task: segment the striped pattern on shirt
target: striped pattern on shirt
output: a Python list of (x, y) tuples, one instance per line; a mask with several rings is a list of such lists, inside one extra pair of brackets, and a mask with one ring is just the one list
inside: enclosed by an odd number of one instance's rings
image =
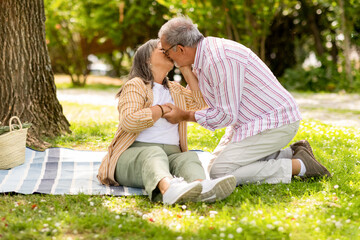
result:
[[(98, 179), (102, 184), (119, 186), (119, 185), (115, 180), (114, 175), (117, 162), (120, 156), (135, 140), (141, 131), (145, 129), (153, 126), (154, 122), (152, 118), (152, 113), (150, 109), (153, 102), (153, 92), (150, 84), (145, 85), (145, 83), (139, 78), (134, 78), (125, 83), (118, 103), (119, 119), (119, 125), (113, 140), (108, 148), (108, 152), (102, 161), (97, 175)], [(179, 84), (174, 82), (169, 82), (169, 90), (176, 106), (182, 109), (195, 111), (206, 108), (207, 106), (200, 91), (192, 91), (183, 87)], [(186, 122), (180, 122), (179, 127), (180, 147), (183, 152), (188, 150), (187, 145), (187, 126)]]
[(199, 86), (202, 93), (209, 108), (195, 113), (195, 117), (197, 122), (204, 127), (211, 130), (230, 126), (232, 131), (228, 131), (231, 136), (229, 140), (233, 142), (237, 142), (266, 130), (275, 128), (301, 120), (299, 109), (293, 97), (279, 82), (265, 63), (258, 58), (250, 49), (234, 41), (212, 37), (207, 37), (200, 42), (197, 47), (193, 69), (199, 80)]

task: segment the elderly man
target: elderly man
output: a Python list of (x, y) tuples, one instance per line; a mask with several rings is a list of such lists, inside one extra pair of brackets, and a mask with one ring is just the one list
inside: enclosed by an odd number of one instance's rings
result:
[(209, 171), (211, 178), (218, 178), (229, 174), (235, 176), (238, 184), (259, 182), (274, 183), (290, 183), (292, 176), (297, 175), (301, 177), (313, 177), (330, 176), (329, 171), (315, 159), (309, 143), (305, 140), (294, 143), (290, 147), (283, 149), (293, 138), (297, 133), (301, 118), (299, 109), (293, 97), (278, 81), (267, 66), (248, 48), (234, 41), (213, 37), (204, 37), (190, 19), (185, 17), (178, 17), (170, 20), (162, 26), (159, 32), (163, 53), (174, 61), (177, 66), (183, 66), (192, 65), (193, 71), (198, 79), (200, 89), (209, 108), (195, 112), (182, 110), (170, 104), (172, 111), (164, 116), (169, 122), (176, 123), (182, 121), (193, 121), (208, 129), (212, 130), (227, 127), (226, 132), (214, 152), (215, 158), (210, 162)]

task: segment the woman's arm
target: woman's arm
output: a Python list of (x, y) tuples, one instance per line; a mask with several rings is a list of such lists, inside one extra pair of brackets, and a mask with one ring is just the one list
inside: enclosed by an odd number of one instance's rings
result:
[(194, 111), (203, 109), (208, 107), (206, 103), (203, 98), (202, 94), (198, 85), (198, 80), (194, 73), (192, 71), (191, 66), (183, 66), (185, 67), (180, 67), (180, 70), (186, 81), (190, 89), (187, 89), (183, 87), (181, 87), (182, 92), (185, 97), (186, 103), (186, 109), (184, 110), (192, 110)]
[(198, 85), (198, 80), (194, 73), (192, 71), (191, 66), (184, 66), (179, 68), (187, 83), (192, 91), (200, 91), (200, 89)]
[(167, 113), (171, 111), (170, 107), (165, 105), (157, 105), (150, 107), (151, 112), (152, 110), (152, 117), (154, 122), (155, 122), (165, 115)]

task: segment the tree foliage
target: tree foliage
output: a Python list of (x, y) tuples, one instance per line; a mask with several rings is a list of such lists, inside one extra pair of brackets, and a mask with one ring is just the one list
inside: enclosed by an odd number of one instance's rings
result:
[[(228, 0), (214, 1), (178, 0), (159, 0), (157, 1), (170, 9), (167, 18), (180, 14), (187, 15), (197, 23), (201, 31), (206, 35), (225, 37), (239, 42), (250, 48), (264, 60), (278, 77), (283, 76), (283, 84), (292, 89), (304, 89), (317, 91), (322, 90), (332, 91), (341, 89), (354, 90), (357, 81), (351, 82), (350, 76), (356, 76), (359, 65), (351, 67), (349, 75), (344, 75), (345, 63), (350, 61), (350, 56), (345, 54), (346, 45), (344, 40), (348, 35), (352, 47), (359, 48), (359, 16), (360, 10), (358, 1), (344, 1), (343, 9), (339, 6), (340, 0), (297, 0)], [(315, 54), (321, 66), (312, 66), (306, 68), (302, 66), (305, 60), (311, 53)], [(296, 78), (297, 84), (287, 77), (295, 75), (308, 77), (305, 79)], [(344, 19), (341, 19), (341, 11), (345, 12), (346, 29), (340, 27)], [(294, 86), (301, 86), (301, 88), (294, 88)]]
[(165, 21), (162, 16), (168, 10), (154, 1), (128, 0), (80, 0), (76, 1), (60, 0), (45, 0), (46, 8), (46, 14), (48, 18), (46, 23), (48, 43), (53, 64), (55, 70), (59, 72), (63, 72), (72, 76), (74, 85), (84, 85), (86, 82), (86, 76), (88, 73), (88, 56), (92, 54), (106, 56), (109, 61), (114, 65), (114, 68), (121, 67), (121, 61), (125, 55), (131, 56), (133, 50), (140, 44), (149, 39), (157, 36), (157, 32), (160, 27)]
[[(126, 65), (124, 59), (131, 59), (134, 49), (140, 44), (151, 38), (157, 37), (157, 32), (163, 23), (172, 17), (179, 15), (187, 15), (196, 23), (203, 34), (207, 36), (215, 36), (227, 38), (241, 43), (250, 48), (264, 60), (278, 77), (283, 76), (282, 80), (284, 85), (293, 88), (288, 83), (293, 82), (286, 76), (301, 75), (309, 75), (323, 73), (321, 77), (324, 81), (311, 82), (303, 81), (302, 89), (316, 90), (320, 89), (329, 91), (343, 89), (352, 90), (358, 88), (360, 84), (359, 63), (351, 62), (349, 52), (356, 48), (359, 52), (360, 40), (360, 2), (355, 0), (255, 0), (152, 0), (148, 1), (134, 0), (80, 0), (76, 1), (60, 0), (45, 0), (48, 20), (47, 27), (50, 52), (55, 70), (65, 72), (77, 79), (87, 75), (87, 58), (89, 54), (94, 54), (103, 58), (112, 65), (117, 75), (126, 73)], [(313, 52), (321, 65), (304, 67), (303, 63)], [(299, 71), (306, 71), (306, 74), (295, 74)], [(319, 79), (315, 76), (308, 79)], [(322, 68), (319, 71), (313, 68)]]

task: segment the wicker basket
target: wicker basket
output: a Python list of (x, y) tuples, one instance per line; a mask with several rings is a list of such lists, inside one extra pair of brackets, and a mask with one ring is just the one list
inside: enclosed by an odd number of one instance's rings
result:
[[(19, 118), (15, 116), (10, 118), (9, 123), (10, 132), (0, 135), (0, 169), (9, 169), (17, 166), (23, 164), (25, 160), (26, 138), (28, 129), (22, 127), (22, 124)], [(18, 122), (21, 128), (18, 130), (14, 130), (12, 126), (12, 122), (15, 118)]]

